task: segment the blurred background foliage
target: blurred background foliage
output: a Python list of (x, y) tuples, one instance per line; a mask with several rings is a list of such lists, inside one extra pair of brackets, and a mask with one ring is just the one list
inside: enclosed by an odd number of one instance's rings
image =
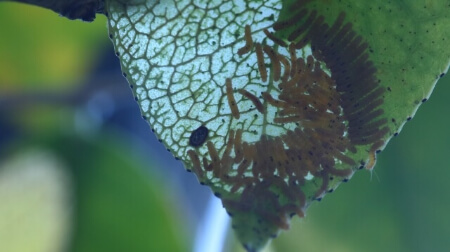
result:
[[(93, 24), (67, 20), (50, 11), (31, 6), (12, 3), (0, 3), (0, 251), (43, 252), (62, 251), (191, 251), (196, 229), (203, 215), (210, 192), (206, 187), (201, 187), (193, 175), (185, 172), (180, 162), (176, 161), (153, 136), (148, 126), (140, 117), (139, 109), (125, 80), (121, 75), (120, 66), (107, 35), (106, 18), (99, 15)], [(446, 75), (438, 84), (430, 100), (421, 107), (412, 121), (406, 124), (400, 135), (392, 140), (378, 157), (378, 162), (373, 174), (361, 170), (347, 183), (318, 203), (314, 203), (304, 219), (294, 218), (291, 230), (283, 233), (270, 244), (269, 251), (446, 251), (450, 245), (448, 238), (450, 231), (450, 196), (446, 193), (450, 188), (450, 166), (448, 162), (450, 151), (450, 119), (446, 110), (450, 105), (450, 78)], [(225, 251), (242, 251), (230, 231)]]
[(85, 80), (88, 72), (100, 59), (91, 56), (105, 45), (105, 24), (106, 18), (100, 15), (96, 22), (91, 23), (75, 22), (59, 17), (56, 13), (36, 7), (15, 3), (2, 3), (0, 15), (1, 30), (2, 34), (0, 46), (1, 59), (0, 57), (1, 80), (9, 84), (3, 88), (17, 89), (26, 86), (27, 88), (40, 89), (47, 87), (66, 89), (72, 84)]

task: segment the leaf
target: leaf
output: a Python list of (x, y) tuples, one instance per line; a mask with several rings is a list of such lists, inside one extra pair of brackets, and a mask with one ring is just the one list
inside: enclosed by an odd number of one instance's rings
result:
[(179, 229), (180, 220), (172, 216), (177, 213), (173, 208), (161, 195), (165, 188), (155, 179), (148, 176), (144, 171), (139, 169), (142, 165), (139, 156), (123, 150), (123, 143), (111, 140), (111, 135), (106, 133), (91, 137), (88, 141), (72, 134), (57, 134), (38, 136), (37, 142), (53, 152), (67, 164), (68, 171), (72, 176), (74, 198), (73, 217), (74, 221), (68, 251), (74, 252), (133, 251), (139, 252), (150, 251), (185, 251), (187, 247), (184, 238), (184, 231)]
[(76, 84), (85, 80), (85, 76), (89, 73), (96, 63), (96, 53), (106, 46), (108, 42), (104, 35), (104, 23), (107, 19), (102, 16), (92, 23), (74, 22), (61, 17), (50, 11), (30, 5), (10, 2), (0, 2), (0, 20), (2, 35), (0, 42), (0, 81), (3, 91), (16, 90), (23, 88), (32, 89), (53, 88), (59, 91), (70, 89)]
[(376, 151), (381, 150), (392, 136), (400, 131), (405, 121), (413, 115), (423, 99), (428, 97), (438, 78), (447, 70), (450, 56), (446, 49), (450, 23), (448, 2), (435, 0), (419, 6), (404, 0), (381, 5), (368, 1), (268, 1), (155, 1), (107, 2), (110, 35), (121, 62), (123, 72), (135, 94), (143, 115), (157, 136), (174, 155), (183, 161), (187, 169), (194, 172), (201, 183), (209, 186), (233, 218), (233, 227), (247, 251), (257, 251), (282, 229), (288, 229), (291, 216), (298, 214), (301, 218), (312, 201), (321, 199), (325, 193), (333, 191), (341, 181), (347, 181), (357, 169), (374, 167)]
[(70, 233), (72, 210), (70, 199), (73, 191), (71, 177), (64, 163), (53, 152), (34, 147), (29, 149), (24, 148), (19, 152), (15, 152), (11, 155), (3, 155), (0, 164), (0, 200), (3, 204), (0, 208), (0, 238), (2, 251), (17, 252), (40, 252), (65, 251)]

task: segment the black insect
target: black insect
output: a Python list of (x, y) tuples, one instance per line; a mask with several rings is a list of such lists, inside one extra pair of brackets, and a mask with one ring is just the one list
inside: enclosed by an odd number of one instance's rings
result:
[(206, 140), (207, 139), (209, 130), (204, 126), (203, 125), (201, 126), (192, 132), (192, 133), (189, 140), (189, 144), (194, 147), (198, 147), (202, 145)]

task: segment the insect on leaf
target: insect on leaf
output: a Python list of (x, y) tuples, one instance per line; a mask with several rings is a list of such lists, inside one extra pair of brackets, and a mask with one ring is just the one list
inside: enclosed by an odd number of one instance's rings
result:
[(376, 151), (383, 149), (390, 138), (399, 132), (407, 119), (411, 118), (422, 101), (427, 99), (437, 80), (447, 70), (450, 57), (447, 47), (450, 25), (448, 2), (440, 0), (429, 1), (420, 5), (407, 1), (392, 1), (381, 5), (374, 1), (349, 0), (341, 1), (286, 0), (194, 1), (117, 1), (111, 0), (107, 2), (110, 36), (120, 59), (124, 76), (128, 79), (145, 118), (157, 135), (176, 158), (181, 159), (189, 171), (193, 171), (201, 183), (209, 186), (233, 218), (233, 227), (247, 251), (256, 251), (262, 248), (270, 238), (277, 236), (280, 229), (289, 229), (289, 219), (296, 215), (302, 217), (310, 204), (349, 179), (357, 169), (374, 167)]

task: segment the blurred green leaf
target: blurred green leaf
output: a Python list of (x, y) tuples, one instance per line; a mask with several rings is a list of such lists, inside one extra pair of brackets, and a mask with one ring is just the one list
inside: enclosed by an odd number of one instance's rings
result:
[(182, 251), (186, 250), (186, 241), (177, 216), (177, 212), (173, 210), (162, 191), (165, 186), (141, 170), (142, 163), (137, 162), (138, 158), (107, 138), (101, 138), (85, 141), (72, 137), (68, 138), (62, 137), (55, 140), (52, 145), (70, 166), (74, 176), (76, 197), (74, 237), (72, 251), (76, 252), (91, 251)]
[(52, 152), (38, 148), (32, 148), (23, 150), (0, 160), (0, 251), (17, 252), (58, 252), (63, 251), (67, 248), (72, 221), (72, 208), (71, 199), (73, 195), (73, 186), (70, 175), (64, 163)]
[(39, 89), (47, 87), (61, 89), (68, 88), (64, 85), (81, 82), (97, 61), (96, 53), (107, 44), (107, 34), (105, 30), (106, 17), (100, 15), (92, 24), (79, 21), (71, 21), (58, 15), (52, 11), (34, 6), (3, 1), (0, 5), (0, 20), (2, 35), (0, 39), (0, 84), (3, 90), (15, 90), (22, 86), (33, 89)]
[[(173, 201), (167, 199), (171, 190), (158, 179), (139, 169), (151, 165), (143, 162), (130, 150), (124, 150), (117, 138), (117, 134), (98, 136), (92, 135), (88, 141), (67, 133), (73, 126), (73, 109), (68, 106), (43, 106), (39, 103), (22, 110), (12, 107), (1, 107), (13, 116), (10, 118), (26, 137), (26, 141), (37, 136), (32, 145), (27, 142), (23, 147), (27, 149), (29, 145), (52, 153), (67, 166), (62, 168), (73, 175), (74, 185), (66, 185), (75, 190), (75, 195), (67, 207), (72, 208), (75, 217), (69, 227), (73, 229), (70, 238), (70, 251), (187, 251), (189, 244), (183, 222), (183, 213)], [(98, 60), (98, 53), (107, 41), (107, 33), (105, 29), (105, 17), (98, 17), (96, 21), (89, 24), (77, 21), (70, 21), (50, 11), (31, 6), (1, 2), (0, 7), (0, 23), (2, 34), (0, 41), (0, 78), (1, 92), (5, 98), (10, 90), (18, 93), (46, 89), (52, 92), (65, 89), (76, 83), (84, 80)], [(58, 246), (51, 243), (60, 237), (55, 235), (50, 239), (39, 239), (47, 234), (44, 226), (32, 226), (39, 221), (49, 223), (60, 220), (56, 218), (35, 217), (30, 213), (28, 219), (22, 218), (23, 226), (31, 225), (30, 230), (23, 230), (21, 224), (16, 227), (19, 232), (30, 235), (24, 238), (19, 237), (14, 245), (20, 244), (18, 251), (25, 251), (22, 245), (37, 249), (39, 244), (43, 244), (43, 251), (50, 252), (45, 248)], [(21, 202), (29, 198), (11, 199), (15, 195), (7, 192), (5, 196), (22, 206), (28, 204)], [(40, 210), (34, 205), (23, 210), (25, 213)], [(8, 228), (0, 224), (0, 233), (8, 232)], [(4, 243), (0, 236), (0, 252)], [(10, 219), (5, 215), (7, 221), (14, 223), (15, 219)], [(20, 205), (11, 205), (12, 210)], [(17, 148), (17, 140), (12, 145)]]
[[(71, 134), (58, 134), (46, 135), (42, 134), (16, 150), (37, 149), (49, 153), (57, 159), (59, 164), (50, 175), (45, 175), (46, 182), (30, 184), (30, 180), (23, 176), (10, 181), (11, 186), (7, 187), (6, 179), (12, 180), (0, 169), (0, 198), (5, 203), (11, 202), (3, 211), (7, 211), (0, 220), (0, 234), (8, 234), (9, 242), (2, 241), (4, 236), (0, 236), (0, 250), (8, 248), (14, 249), (9, 251), (61, 251), (61, 247), (67, 247), (69, 240), (69, 249), (64, 251), (80, 252), (143, 251), (187, 251), (189, 247), (186, 230), (183, 224), (183, 212), (167, 198), (166, 192), (171, 191), (155, 177), (139, 169), (144, 166), (139, 157), (121, 146), (116, 140), (112, 140), (107, 134), (86, 140)], [(28, 161), (30, 176), (37, 174), (53, 160), (42, 162), (36, 158), (34, 164)], [(10, 188), (21, 188), (22, 183), (24, 188), (36, 188), (18, 193)], [(51, 234), (60, 229), (54, 238), (45, 234)], [(14, 217), (22, 213), (28, 218)], [(14, 170), (20, 171), (20, 166), (16, 165)], [(32, 198), (40, 197), (39, 202)], [(60, 172), (66, 176), (61, 179)], [(58, 212), (58, 208), (67, 210)], [(45, 211), (54, 213), (45, 215)], [(18, 227), (11, 229), (11, 225)], [(30, 234), (25, 236), (21, 233)]]

